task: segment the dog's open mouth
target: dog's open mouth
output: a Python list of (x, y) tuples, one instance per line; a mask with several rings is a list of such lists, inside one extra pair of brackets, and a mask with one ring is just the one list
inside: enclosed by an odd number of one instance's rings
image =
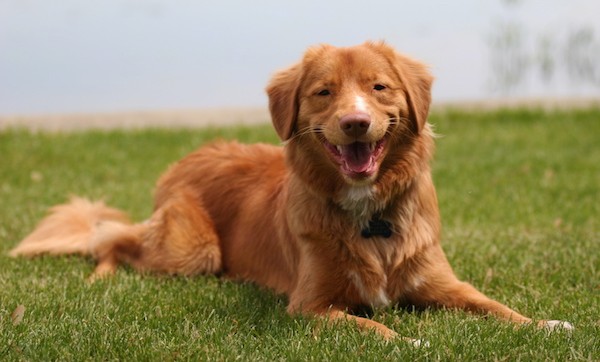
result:
[(378, 160), (383, 151), (385, 143), (385, 138), (378, 141), (369, 143), (365, 142), (355, 142), (345, 145), (334, 145), (325, 140), (323, 140), (325, 146), (332, 155), (335, 161), (338, 163), (343, 174), (352, 178), (364, 178), (372, 175), (378, 170)]

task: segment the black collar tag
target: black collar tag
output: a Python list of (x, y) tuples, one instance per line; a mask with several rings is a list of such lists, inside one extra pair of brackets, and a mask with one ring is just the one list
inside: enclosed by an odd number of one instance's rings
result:
[(361, 236), (364, 238), (368, 238), (376, 236), (380, 236), (386, 238), (391, 237), (392, 233), (392, 224), (387, 221), (379, 219), (379, 215), (374, 215), (372, 219), (368, 223), (368, 227), (361, 230)]

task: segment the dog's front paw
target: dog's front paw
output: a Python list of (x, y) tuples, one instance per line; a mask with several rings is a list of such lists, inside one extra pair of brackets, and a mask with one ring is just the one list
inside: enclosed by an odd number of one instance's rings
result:
[(406, 337), (402, 339), (407, 342), (416, 348), (426, 348), (430, 347), (430, 343), (428, 341), (421, 339), (415, 339)]
[(561, 330), (567, 331), (571, 331), (575, 329), (574, 328), (572, 324), (566, 321), (552, 320), (543, 320), (538, 323), (539, 327), (551, 332)]

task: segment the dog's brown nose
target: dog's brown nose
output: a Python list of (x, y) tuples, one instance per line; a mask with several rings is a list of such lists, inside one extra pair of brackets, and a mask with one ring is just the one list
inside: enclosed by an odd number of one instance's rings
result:
[(345, 115), (340, 119), (339, 123), (340, 127), (346, 135), (353, 137), (358, 137), (366, 133), (371, 123), (371, 120), (369, 115), (363, 112), (358, 112)]

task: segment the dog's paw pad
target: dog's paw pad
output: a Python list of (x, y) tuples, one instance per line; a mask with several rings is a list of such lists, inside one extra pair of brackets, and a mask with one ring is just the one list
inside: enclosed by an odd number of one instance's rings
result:
[(540, 326), (550, 332), (559, 330), (570, 331), (574, 330), (574, 328), (572, 324), (566, 321), (552, 320), (547, 320), (549, 321), (545, 321), (541, 322)]

